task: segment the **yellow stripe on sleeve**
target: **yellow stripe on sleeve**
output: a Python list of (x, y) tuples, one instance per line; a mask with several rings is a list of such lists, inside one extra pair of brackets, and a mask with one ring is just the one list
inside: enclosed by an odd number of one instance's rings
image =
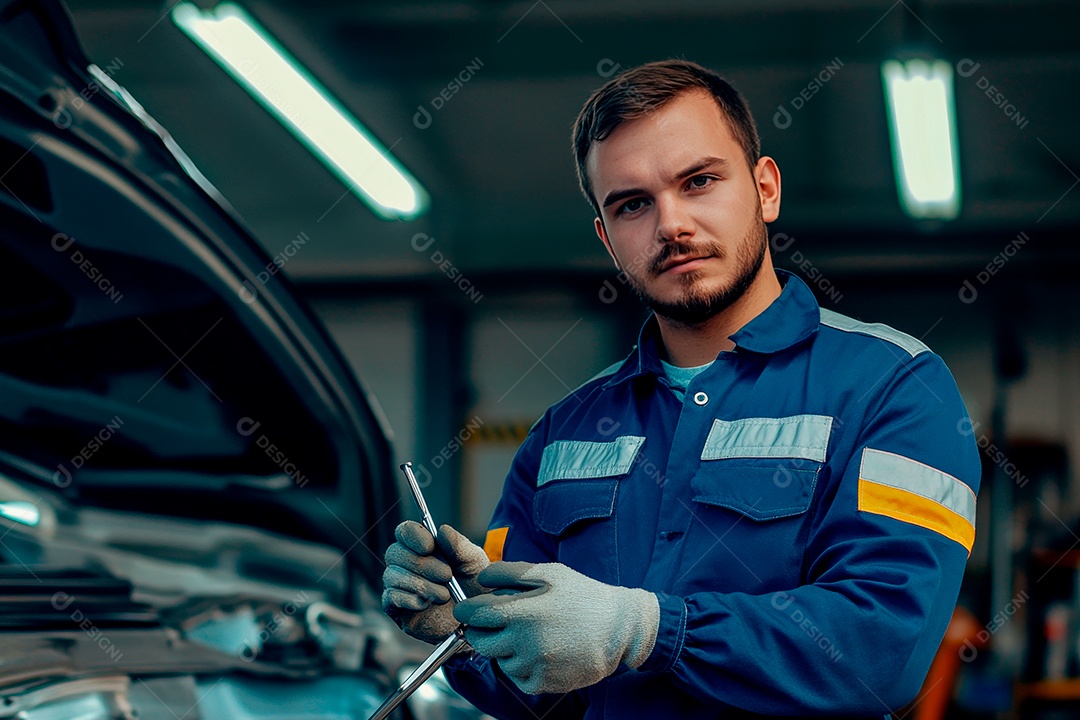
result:
[(970, 555), (975, 535), (975, 528), (966, 518), (935, 501), (911, 492), (859, 478), (858, 491), (858, 509), (912, 524), (934, 531), (961, 544)]

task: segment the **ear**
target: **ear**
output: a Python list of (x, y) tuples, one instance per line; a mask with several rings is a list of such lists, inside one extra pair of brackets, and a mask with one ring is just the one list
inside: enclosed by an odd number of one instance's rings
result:
[(601, 218), (599, 216), (594, 219), (594, 227), (597, 234), (603, 243), (609, 255), (612, 259), (617, 269), (621, 271), (621, 267), (612, 247), (611, 243), (607, 235), (605, 226)]
[(771, 157), (763, 156), (758, 160), (754, 170), (754, 175), (761, 204), (762, 215), (763, 221), (767, 223), (775, 221), (779, 217), (781, 196), (781, 181), (780, 172), (776, 163)]

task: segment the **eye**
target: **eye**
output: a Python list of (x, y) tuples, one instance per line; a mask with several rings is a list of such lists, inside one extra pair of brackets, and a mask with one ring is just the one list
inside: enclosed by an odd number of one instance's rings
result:
[(617, 209), (616, 214), (618, 216), (627, 213), (633, 213), (644, 207), (645, 200), (641, 198), (634, 198), (624, 203)]
[(717, 179), (713, 176), (709, 175), (699, 175), (690, 179), (687, 185), (688, 189), (705, 189)]

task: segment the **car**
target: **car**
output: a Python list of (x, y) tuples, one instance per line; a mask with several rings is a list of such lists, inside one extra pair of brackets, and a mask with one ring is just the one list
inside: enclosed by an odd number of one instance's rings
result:
[[(326, 331), (237, 215), (168, 134), (108, 72), (87, 60), (60, 0), (0, 1), (0, 564), (0, 718), (39, 720), (163, 718), (250, 720), (366, 718), (431, 649), (400, 632), (379, 608), (383, 552), (399, 520), (417, 511), (402, 495), (385, 426)], [(480, 715), (436, 676), (402, 708), (403, 718), (476, 718)]]

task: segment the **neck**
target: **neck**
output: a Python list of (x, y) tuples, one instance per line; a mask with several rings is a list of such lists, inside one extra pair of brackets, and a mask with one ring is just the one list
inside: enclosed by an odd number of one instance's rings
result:
[(660, 315), (656, 315), (664, 346), (671, 363), (679, 367), (694, 367), (706, 364), (714, 360), (720, 352), (734, 350), (735, 344), (729, 338), (768, 307), (781, 294), (781, 287), (770, 263), (765, 263), (756, 279), (743, 295), (728, 307), (700, 324), (689, 325), (673, 321)]

